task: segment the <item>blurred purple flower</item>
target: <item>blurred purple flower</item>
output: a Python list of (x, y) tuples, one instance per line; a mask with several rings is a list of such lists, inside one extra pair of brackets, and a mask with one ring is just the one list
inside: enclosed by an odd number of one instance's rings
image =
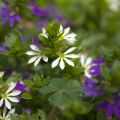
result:
[(8, 50), (8, 48), (6, 44), (4, 42), (1, 47), (0, 45), (0, 51), (4, 51)]
[(8, 3), (8, 0), (2, 0), (2, 2)]
[(99, 104), (98, 109), (98, 111), (101, 111), (106, 110), (106, 114), (107, 118), (112, 118), (112, 115), (114, 115), (118, 118), (120, 119), (120, 97), (117, 97), (115, 98), (110, 101), (107, 100)]
[(83, 85), (83, 89), (86, 91), (85, 96), (88, 97), (96, 97), (102, 95), (104, 95), (106, 93), (105, 89), (100, 87), (97, 83), (98, 82), (96, 82), (93, 80), (89, 78), (85, 78), (85, 85)]
[(29, 114), (31, 114), (32, 111), (31, 108), (27, 107), (29, 108), (25, 108), (21, 107), (21, 112), (25, 112)]
[(33, 44), (40, 48), (41, 47), (40, 40), (41, 39), (37, 38), (35, 40), (34, 38)]
[(43, 19), (42, 21), (37, 24), (38, 28), (41, 29), (46, 25), (48, 24), (48, 20), (47, 19)]
[(30, 114), (31, 113), (31, 109), (29, 108), (28, 108), (24, 110), (26, 111), (26, 112)]
[(28, 90), (28, 86), (27, 86), (22, 83), (17, 83), (15, 89), (15, 90), (19, 90), (24, 92)]
[(22, 42), (25, 43), (26, 41), (26, 36), (22, 36)]
[(55, 17), (56, 21), (62, 23), (64, 19), (62, 16), (58, 15), (56, 16)]
[(98, 60), (94, 60), (92, 63), (92, 65), (90, 69), (90, 72), (91, 76), (100, 76), (102, 74), (101, 69), (101, 64), (105, 63), (105, 60), (103, 56), (101, 56)]
[[(65, 25), (66, 26), (73, 26), (74, 25), (73, 21), (67, 19), (62, 16), (59, 12), (55, 6), (48, 6), (47, 9), (49, 12), (49, 17), (53, 19), (53, 18), (58, 22)], [(54, 14), (53, 15), (53, 13), (54, 13)]]
[(34, 3), (29, 3), (30, 8), (31, 7), (34, 14), (34, 15), (39, 16), (48, 16), (48, 12), (47, 9), (40, 8)]
[(0, 7), (0, 12), (1, 10), (0, 15), (2, 18), (2, 23), (4, 24), (8, 22), (9, 22), (10, 26), (13, 27), (15, 23), (16, 22), (14, 21), (19, 22), (21, 21), (21, 17), (18, 15), (13, 12), (15, 11), (11, 11), (8, 7)]

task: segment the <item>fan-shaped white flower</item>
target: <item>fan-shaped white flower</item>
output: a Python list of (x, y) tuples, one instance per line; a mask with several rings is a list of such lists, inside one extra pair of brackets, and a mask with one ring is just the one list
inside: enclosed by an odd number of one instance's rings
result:
[(56, 67), (59, 63), (60, 68), (63, 70), (65, 67), (65, 63), (63, 62), (65, 62), (71, 66), (75, 67), (74, 66), (74, 63), (68, 58), (78, 58), (79, 56), (75, 54), (68, 54), (71, 53), (74, 49), (75, 51), (76, 47), (72, 47), (70, 48), (66, 51), (64, 53), (60, 53), (58, 58), (53, 61), (52, 64), (52, 68)]
[(87, 77), (91, 78), (91, 76), (89, 72), (92, 65), (92, 58), (91, 57), (87, 57), (87, 55), (83, 54), (81, 54), (80, 57), (80, 61), (82, 68), (83, 66), (85, 70), (84, 71), (84, 72), (86, 76)]
[(45, 29), (46, 28), (42, 28), (42, 33), (39, 35), (42, 36), (46, 38), (48, 38), (48, 35)]
[(9, 102), (14, 102), (15, 103), (19, 102), (18, 98), (16, 97), (21, 94), (21, 91), (17, 90), (14, 90), (14, 89), (16, 85), (16, 83), (11, 83), (9, 87), (6, 92), (1, 94), (0, 107), (5, 103), (5, 106), (9, 109), (11, 109), (11, 103)]
[(11, 109), (7, 114), (7, 110), (6, 107), (4, 107), (3, 112), (0, 116), (0, 120), (11, 120), (11, 116), (10, 118), (11, 114), (13, 114), (15, 111), (15, 109)]
[(31, 51), (26, 52), (27, 56), (28, 55), (33, 57), (29, 59), (28, 64), (35, 62), (34, 63), (35, 68), (36, 67), (42, 58), (45, 62), (48, 62), (48, 57), (42, 54), (41, 50), (36, 46), (34, 45), (30, 45), (30, 48), (33, 50)]
[(64, 30), (62, 25), (60, 25), (60, 27), (58, 35), (62, 34), (59, 39), (60, 40), (65, 40), (69, 42), (67, 43), (73, 44), (76, 40), (76, 38), (74, 37), (78, 36), (74, 33), (69, 33), (70, 29), (70, 27), (68, 27)]
[(0, 78), (2, 78), (4, 74), (4, 72), (0, 72)]

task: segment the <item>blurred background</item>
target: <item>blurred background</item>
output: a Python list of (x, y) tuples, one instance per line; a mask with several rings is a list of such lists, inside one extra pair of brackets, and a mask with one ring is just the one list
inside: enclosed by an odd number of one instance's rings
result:
[[(0, 54), (8, 54), (7, 52), (3, 52), (14, 43), (8, 41), (15, 41), (14, 35), (9, 36), (9, 40), (5, 37), (13, 33), (18, 35), (18, 31), (21, 33), (22, 43), (28, 42), (32, 42), (35, 44), (41, 43), (38, 39), (38, 35), (41, 31), (43, 27), (44, 27), (52, 21), (57, 21), (65, 27), (70, 26), (72, 31), (77, 34), (77, 42), (76, 44), (79, 50), (86, 52), (92, 56), (98, 57), (103, 55), (110, 66), (115, 60), (117, 61), (116, 66), (119, 62), (120, 58), (120, 0), (0, 0)], [(95, 111), (90, 112), (92, 108), (89, 103), (85, 103), (83, 101), (79, 102), (74, 102), (70, 109), (68, 111), (64, 111), (65, 120), (97, 120), (104, 120), (99, 116), (95, 117), (96, 113)], [(1, 69), (8, 69), (8, 71), (15, 70), (18, 72), (27, 74), (25, 72), (27, 68), (27, 64), (23, 62), (25, 55), (23, 55), (28, 47), (21, 45), (21, 48), (17, 49), (12, 47), (13, 51), (12, 55), (15, 56), (8, 59), (7, 60), (5, 56), (1, 56), (0, 61), (1, 65)], [(119, 75), (114, 78), (120, 77), (120, 73)], [(7, 47), (6, 43), (9, 43)]]

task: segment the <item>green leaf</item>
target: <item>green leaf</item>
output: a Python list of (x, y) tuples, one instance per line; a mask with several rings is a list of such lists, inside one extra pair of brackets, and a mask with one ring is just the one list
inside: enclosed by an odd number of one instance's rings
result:
[(32, 87), (34, 85), (33, 81), (29, 80), (25, 80), (24, 82), (27, 86)]
[(32, 99), (32, 96), (30, 95), (31, 94), (26, 92), (22, 94), (22, 98), (25, 99)]
[(72, 101), (74, 99), (79, 98), (80, 96), (81, 91), (79, 82), (78, 82), (75, 80), (67, 80), (60, 78), (55, 78), (53, 79), (52, 79), (48, 85), (49, 86), (46, 86), (40, 89), (40, 91), (42, 94), (46, 94), (51, 93), (51, 95), (49, 97), (49, 102), (53, 105), (60, 108), (60, 109), (64, 109), (69, 106), (71, 100)]
[(38, 110), (38, 115), (40, 118), (40, 120), (47, 120), (45, 114), (46, 113), (42, 110)]
[(39, 91), (44, 94), (46, 94), (54, 92), (60, 89), (60, 87), (64, 85), (65, 80), (59, 78), (55, 78), (51, 80), (48, 86), (42, 87)]
[(45, 86), (49, 81), (49, 79), (45, 79), (42, 75), (35, 74), (34, 79), (33, 77), (33, 82), (35, 86), (35, 87), (39, 88)]
[(49, 97), (49, 102), (53, 105), (63, 110), (64, 109), (67, 107), (68, 107), (69, 103), (69, 97), (67, 97), (63, 91), (58, 91), (60, 92), (56, 92)]

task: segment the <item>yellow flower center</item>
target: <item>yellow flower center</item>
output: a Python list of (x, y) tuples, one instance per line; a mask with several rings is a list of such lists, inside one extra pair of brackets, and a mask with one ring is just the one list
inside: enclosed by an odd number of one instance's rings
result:
[(61, 35), (59, 39), (60, 41), (64, 40), (64, 37), (66, 36), (62, 35)]
[(59, 56), (60, 59), (64, 59), (65, 57), (64, 53), (60, 53)]
[(9, 98), (8, 97), (8, 95), (6, 94), (2, 94), (2, 98), (5, 99)]

